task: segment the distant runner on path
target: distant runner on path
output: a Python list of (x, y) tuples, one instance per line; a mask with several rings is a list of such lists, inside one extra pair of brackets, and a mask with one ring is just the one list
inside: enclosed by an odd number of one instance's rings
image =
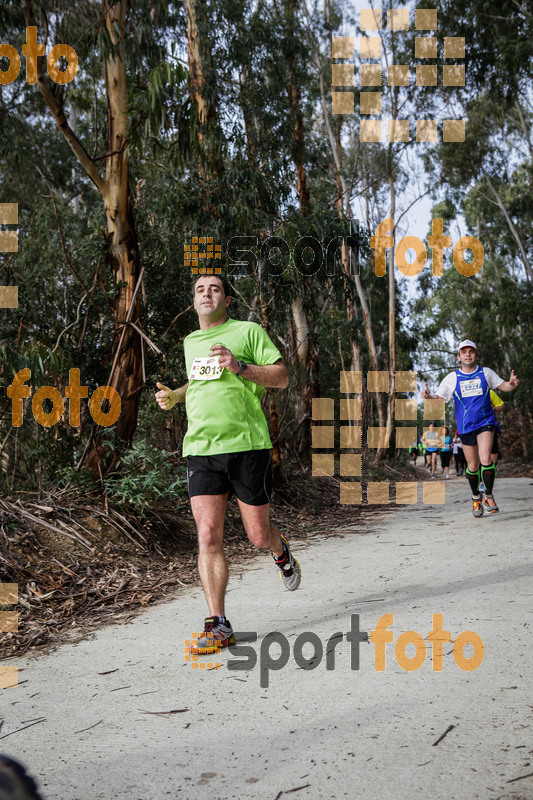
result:
[(418, 441), (416, 437), (411, 441), (409, 448), (409, 455), (413, 462), (413, 466), (416, 466), (417, 459), (419, 452), (418, 445)]
[[(509, 381), (504, 381), (491, 369), (477, 365), (477, 348), (474, 342), (467, 339), (460, 343), (457, 357), (460, 367), (445, 377), (438, 388), (436, 394), (431, 395), (427, 387), (421, 393), (422, 399), (443, 399), (447, 402), (453, 395), (457, 427), (467, 464), (466, 474), (472, 491), (473, 513), (474, 517), (482, 517), (484, 510), (491, 515), (499, 511), (492, 494), (495, 475), (495, 466), (490, 459), (496, 420), (490, 397), (490, 388), (507, 392), (512, 391), (520, 384), (512, 369)], [(480, 480), (485, 485), (485, 495), (482, 500), (479, 489)]]
[(422, 437), (422, 442), (425, 448), (427, 466), (431, 473), (431, 479), (434, 481), (437, 462), (438, 447), (439, 441), (439, 436), (438, 432), (435, 428), (434, 422), (430, 422), (427, 431), (425, 431)]
[(462, 443), (458, 435), (458, 432), (456, 431), (453, 441), (453, 452), (456, 472), (457, 476), (462, 476), (464, 470), (465, 464), (465, 460), (464, 456)]
[(286, 539), (269, 519), (272, 482), (271, 463), (271, 443), (261, 403), (264, 387), (285, 388), (288, 384), (288, 375), (279, 352), (263, 329), (256, 323), (228, 319), (227, 312), (231, 300), (229, 283), (219, 275), (204, 275), (197, 277), (193, 287), (193, 303), (201, 327), (184, 338), (184, 345), (188, 382), (174, 390), (159, 383), (155, 398), (162, 409), (169, 410), (178, 402), (186, 402), (188, 430), (183, 443), (183, 455), (187, 457), (188, 491), (197, 528), (199, 546), (198, 567), (211, 617), (205, 619), (204, 630), (192, 652), (213, 653), (216, 645), (224, 647), (235, 643), (233, 629), (225, 614), (225, 596), (228, 579), (228, 564), (223, 548), (223, 535), (227, 501), (234, 493), (248, 538), (256, 547), (270, 550), (285, 586), (291, 592), (299, 587), (301, 576), (299, 564), (293, 557)]
[(441, 431), (439, 442), (441, 463), (445, 479), (449, 479), (449, 468), (452, 452), (452, 439), (449, 433), (449, 428), (445, 425)]

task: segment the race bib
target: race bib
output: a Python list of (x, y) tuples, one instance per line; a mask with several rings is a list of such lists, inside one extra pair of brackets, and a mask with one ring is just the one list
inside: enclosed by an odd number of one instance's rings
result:
[(224, 368), (219, 366), (219, 357), (214, 357), (198, 358), (194, 359), (190, 374), (188, 377), (188, 381), (197, 380), (214, 380), (219, 379)]
[(481, 378), (480, 377), (470, 380), (464, 380), (460, 381), (460, 388), (462, 397), (468, 397), (479, 396), (483, 394), (481, 383)]

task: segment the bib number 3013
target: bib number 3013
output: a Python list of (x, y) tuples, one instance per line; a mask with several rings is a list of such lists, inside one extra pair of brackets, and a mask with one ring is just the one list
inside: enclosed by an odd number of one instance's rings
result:
[(220, 378), (223, 368), (219, 366), (219, 357), (208, 357), (204, 358), (198, 358), (194, 359), (190, 374), (187, 380), (215, 380)]

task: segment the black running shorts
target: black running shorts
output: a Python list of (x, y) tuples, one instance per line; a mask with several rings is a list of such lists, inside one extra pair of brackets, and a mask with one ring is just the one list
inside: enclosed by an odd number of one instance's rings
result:
[(272, 487), (271, 450), (264, 449), (209, 456), (187, 456), (187, 483), (189, 496), (228, 494), (228, 499), (233, 495), (246, 504), (257, 506), (269, 503), (271, 499)]
[(466, 433), (459, 434), (459, 437), (463, 445), (472, 446), (477, 446), (477, 437), (479, 433), (486, 431), (495, 431), (495, 425), (487, 425), (470, 432)]
[(449, 467), (451, 459), (451, 455), (452, 455), (451, 451), (441, 451), (440, 458), (441, 456), (441, 462), (442, 468)]
[(491, 454), (499, 454), (500, 450), (499, 449), (499, 435), (497, 431), (495, 430), (491, 452)]

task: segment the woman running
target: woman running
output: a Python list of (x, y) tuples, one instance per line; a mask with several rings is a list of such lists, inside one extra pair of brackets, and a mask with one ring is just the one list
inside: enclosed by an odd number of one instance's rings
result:
[(449, 428), (445, 426), (441, 429), (441, 435), (439, 441), (441, 464), (444, 474), (445, 479), (449, 480), (449, 468), (452, 452), (452, 439), (449, 433)]

